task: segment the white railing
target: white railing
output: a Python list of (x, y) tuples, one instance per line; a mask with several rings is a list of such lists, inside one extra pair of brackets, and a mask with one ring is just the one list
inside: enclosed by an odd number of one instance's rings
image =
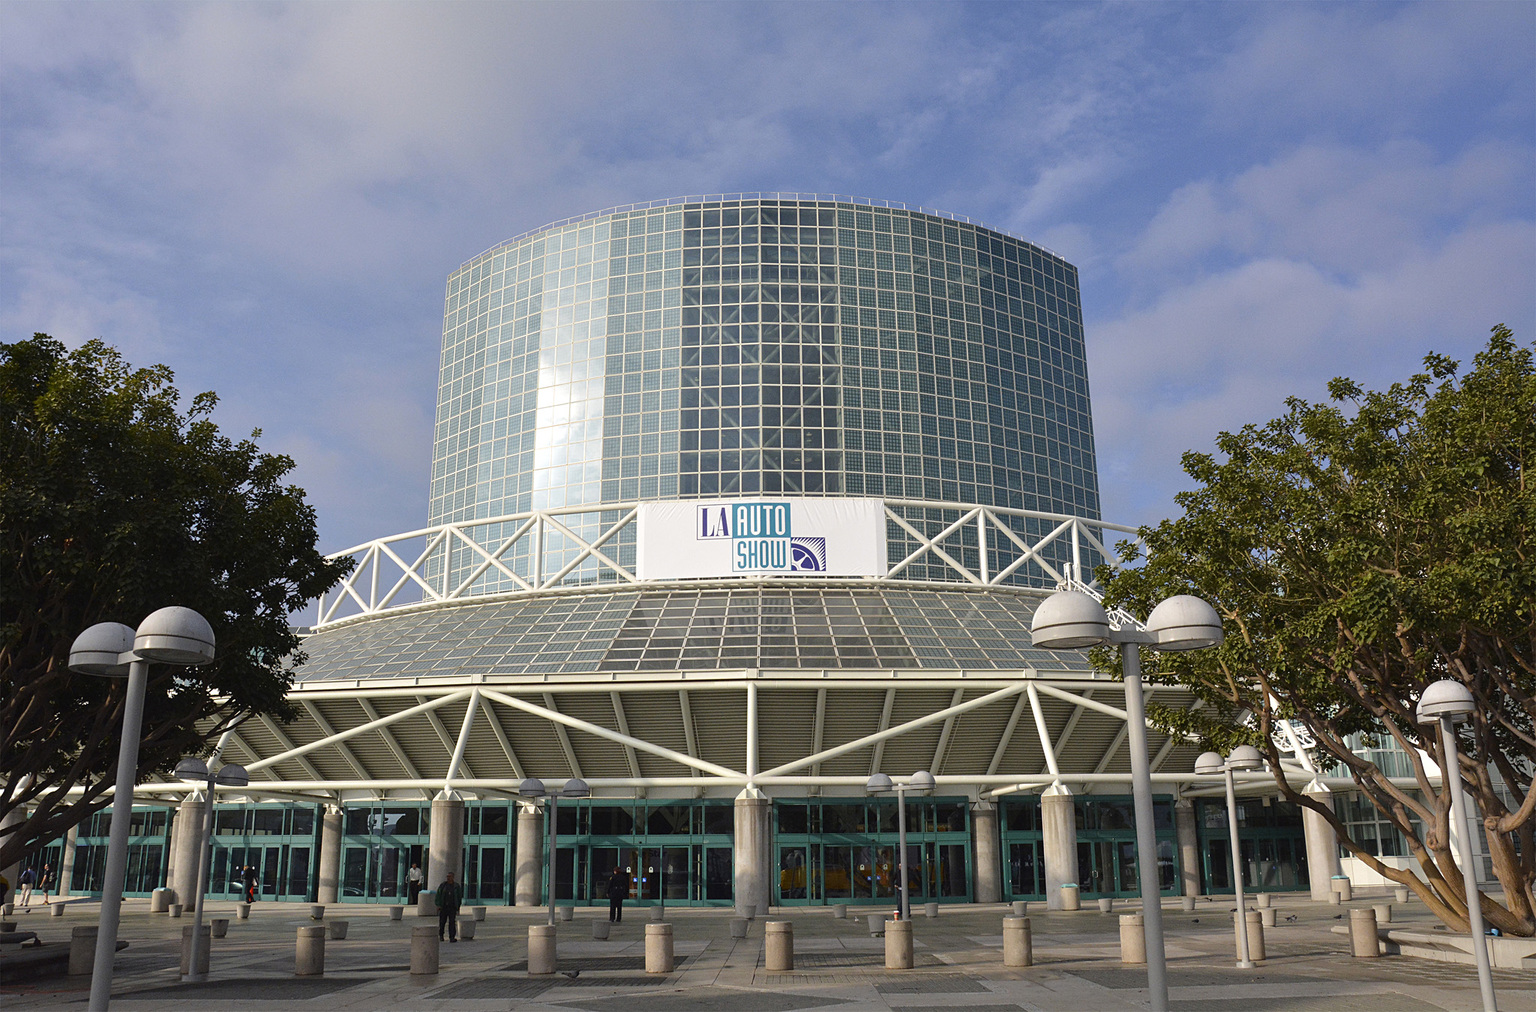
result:
[[(386, 611), (452, 601), (619, 585), (644, 585), (633, 572), (637, 503), (565, 507), (430, 527), (371, 541), (329, 556), (356, 558), (354, 572), (319, 600), (315, 629)], [(877, 579), (816, 577), (818, 583), (864, 584), (886, 582), (1052, 589), (1070, 584), (1091, 588), (1094, 582), (1080, 583), (1076, 578), (1117, 557), (1114, 541), (1140, 541), (1135, 528), (1067, 515), (983, 505), (884, 499), (889, 561), (886, 573)], [(804, 577), (754, 577), (758, 579), (796, 580)], [(730, 584), (738, 581), (684, 581)]]

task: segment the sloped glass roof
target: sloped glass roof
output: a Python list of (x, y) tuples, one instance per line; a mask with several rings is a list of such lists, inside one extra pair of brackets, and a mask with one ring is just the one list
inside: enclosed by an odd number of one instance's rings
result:
[(567, 595), (536, 595), (385, 615), (319, 631), (303, 641), (308, 660), (296, 673), (301, 680), (614, 672), (655, 672), (749, 668), (806, 669), (1044, 669), (1088, 672), (1086, 660), (1079, 651), (1056, 653), (1029, 647), (1029, 624), (1036, 598), (967, 589), (807, 587), (791, 588), (754, 586), (738, 589), (664, 588)]

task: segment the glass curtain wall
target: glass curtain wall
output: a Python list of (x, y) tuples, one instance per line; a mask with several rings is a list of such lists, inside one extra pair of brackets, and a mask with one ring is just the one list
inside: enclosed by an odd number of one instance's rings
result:
[[(340, 897), (344, 901), (404, 904), (408, 902), (407, 873), (413, 863), (422, 863), (428, 840), (430, 808), (426, 806), (383, 802), (373, 807), (349, 807), (344, 811)], [(424, 883), (427, 888), (435, 887), (436, 881)]]
[[(132, 811), (128, 847), (128, 862), (123, 895), (127, 897), (147, 897), (153, 889), (165, 886), (168, 863), (171, 811), (164, 808), (136, 808)], [(70, 888), (73, 895), (99, 895), (103, 890), (112, 810), (108, 808), (89, 817), (79, 827)]]
[[(1084, 897), (1126, 897), (1139, 895), (1137, 842), (1132, 797), (1078, 798), (1075, 808), (1080, 891)], [(1154, 798), (1154, 821), (1158, 854), (1159, 890), (1163, 895), (1175, 895), (1179, 886), (1179, 856), (1173, 816), (1173, 799), (1167, 795)]]
[(313, 900), (319, 852), (319, 821), (316, 805), (221, 805), (216, 807), (208, 896), (235, 899), (244, 893), (244, 870), (249, 866), (257, 872), (257, 900)]
[[(559, 905), (601, 905), (607, 902), (606, 884), (617, 868), (625, 869), (631, 879), (629, 900), (639, 905), (715, 906), (731, 904), (733, 895), (732, 843), (735, 811), (731, 803), (696, 800), (667, 800), (618, 802), (600, 801), (565, 802), (558, 806), (556, 859), (554, 866), (556, 901)], [(543, 895), (547, 903), (548, 874), (546, 870)]]
[[(872, 902), (895, 898), (901, 886), (897, 800), (810, 799), (804, 803), (775, 804), (778, 873), (775, 902), (786, 905), (814, 905)], [(964, 799), (913, 799), (907, 803), (907, 855), (908, 889), (911, 902), (968, 902), (972, 896), (968, 806)]]
[(1039, 797), (1004, 797), (1000, 803), (1000, 817), (1002, 852), (1005, 865), (1004, 890), (1007, 900), (1046, 899), (1046, 885)]
[[(1237, 804), (1241, 864), (1245, 889), (1273, 892), (1302, 890), (1310, 887), (1301, 808), (1288, 802), (1240, 799)], [(1233, 890), (1228, 814), (1224, 800), (1196, 800), (1196, 814), (1205, 891), (1215, 893)]]

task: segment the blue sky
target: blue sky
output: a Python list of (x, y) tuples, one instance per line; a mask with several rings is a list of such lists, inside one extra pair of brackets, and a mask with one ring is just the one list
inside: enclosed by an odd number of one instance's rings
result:
[(0, 334), (13, 341), (41, 329), (74, 344), (100, 336), (138, 364), (169, 363), (184, 393), (218, 391), (220, 425), (235, 435), (261, 426), (264, 447), (295, 456), (329, 551), (424, 524), (444, 278), (462, 262), (511, 235), (559, 218), (627, 202), (696, 193), (777, 190), (855, 194), (947, 209), (1058, 250), (1080, 268), (1105, 518), (1139, 524), (1170, 514), (1183, 450), (1210, 448), (1217, 431), (1273, 418), (1288, 394), (1319, 400), (1336, 374), (1377, 386), (1408, 376), (1431, 349), (1466, 360), (1500, 321), (1536, 339), (1536, 4), (523, 4), (177, 4), (0, 2)]

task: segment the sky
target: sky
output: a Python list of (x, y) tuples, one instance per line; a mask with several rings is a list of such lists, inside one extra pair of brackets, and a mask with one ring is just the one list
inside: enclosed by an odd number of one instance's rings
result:
[(217, 423), (236, 437), (260, 427), (262, 448), (294, 457), (328, 552), (425, 525), (445, 277), (466, 260), (516, 234), (562, 218), (625, 203), (700, 193), (783, 191), (851, 194), (943, 209), (1019, 235), (1066, 256), (1079, 270), (1105, 520), (1142, 525), (1175, 514), (1184, 451), (1213, 449), (1216, 433), (1278, 416), (1286, 396), (1324, 400), (1328, 379), (1345, 374), (1374, 389), (1411, 376), (1431, 350), (1468, 362), (1496, 323), (1536, 340), (1536, 4), (640, 3), (23, 3), (0, 1), (0, 342), (46, 331), (72, 346), (100, 337), (136, 365), (169, 364), (183, 393), (218, 392)]

